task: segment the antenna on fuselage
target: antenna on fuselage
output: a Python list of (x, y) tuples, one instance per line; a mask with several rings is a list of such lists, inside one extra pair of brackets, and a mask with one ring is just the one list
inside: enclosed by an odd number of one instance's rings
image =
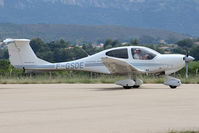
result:
[(87, 56), (91, 56), (81, 47), (80, 47), (83, 52), (87, 54)]

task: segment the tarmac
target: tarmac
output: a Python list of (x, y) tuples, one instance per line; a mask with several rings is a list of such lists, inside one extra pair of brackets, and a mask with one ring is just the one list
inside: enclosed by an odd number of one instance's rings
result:
[(145, 84), (140, 88), (127, 90), (112, 84), (8, 84), (4, 85), (0, 85), (0, 133), (167, 133), (173, 130), (199, 130), (199, 84), (189, 84), (183, 85), (176, 89), (171, 89), (167, 86), (159, 84)]

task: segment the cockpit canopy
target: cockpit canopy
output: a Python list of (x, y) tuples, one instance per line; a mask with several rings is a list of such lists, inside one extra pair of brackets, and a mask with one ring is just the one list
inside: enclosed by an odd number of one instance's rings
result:
[(128, 49), (126, 48), (123, 48), (119, 49), (111, 50), (107, 52), (106, 53), (107, 56), (119, 58), (128, 59)]
[(152, 60), (155, 56), (156, 58), (157, 53), (158, 55), (159, 53), (151, 49), (143, 47), (130, 47), (131, 54), (130, 52), (128, 55), (128, 48), (122, 48), (111, 50), (105, 53), (108, 56), (118, 58), (124, 59), (128, 59), (130, 55), (131, 56), (132, 54), (132, 58), (135, 60)]
[(152, 60), (157, 54), (157, 52), (150, 49), (149, 50), (144, 48), (131, 48), (131, 51), (133, 59), (138, 60)]

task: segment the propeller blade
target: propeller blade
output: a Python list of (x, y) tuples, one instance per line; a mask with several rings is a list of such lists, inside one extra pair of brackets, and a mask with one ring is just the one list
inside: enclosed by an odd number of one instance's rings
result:
[(186, 78), (188, 78), (188, 64), (190, 63), (186, 62)]
[(186, 66), (186, 78), (188, 78), (188, 67), (189, 63), (193, 61), (194, 60), (196, 59), (191, 56), (189, 56), (189, 52), (187, 48), (186, 50), (186, 54), (183, 58), (184, 62), (185, 60)]

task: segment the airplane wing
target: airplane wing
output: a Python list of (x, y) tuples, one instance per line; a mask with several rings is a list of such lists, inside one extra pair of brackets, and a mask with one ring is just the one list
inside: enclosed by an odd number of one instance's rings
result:
[(124, 61), (117, 59), (108, 57), (105, 57), (101, 58), (101, 59), (103, 63), (107, 68), (110, 72), (111, 73), (116, 73), (120, 74), (133, 73), (131, 72), (138, 73), (147, 73), (144, 71), (139, 69)]

